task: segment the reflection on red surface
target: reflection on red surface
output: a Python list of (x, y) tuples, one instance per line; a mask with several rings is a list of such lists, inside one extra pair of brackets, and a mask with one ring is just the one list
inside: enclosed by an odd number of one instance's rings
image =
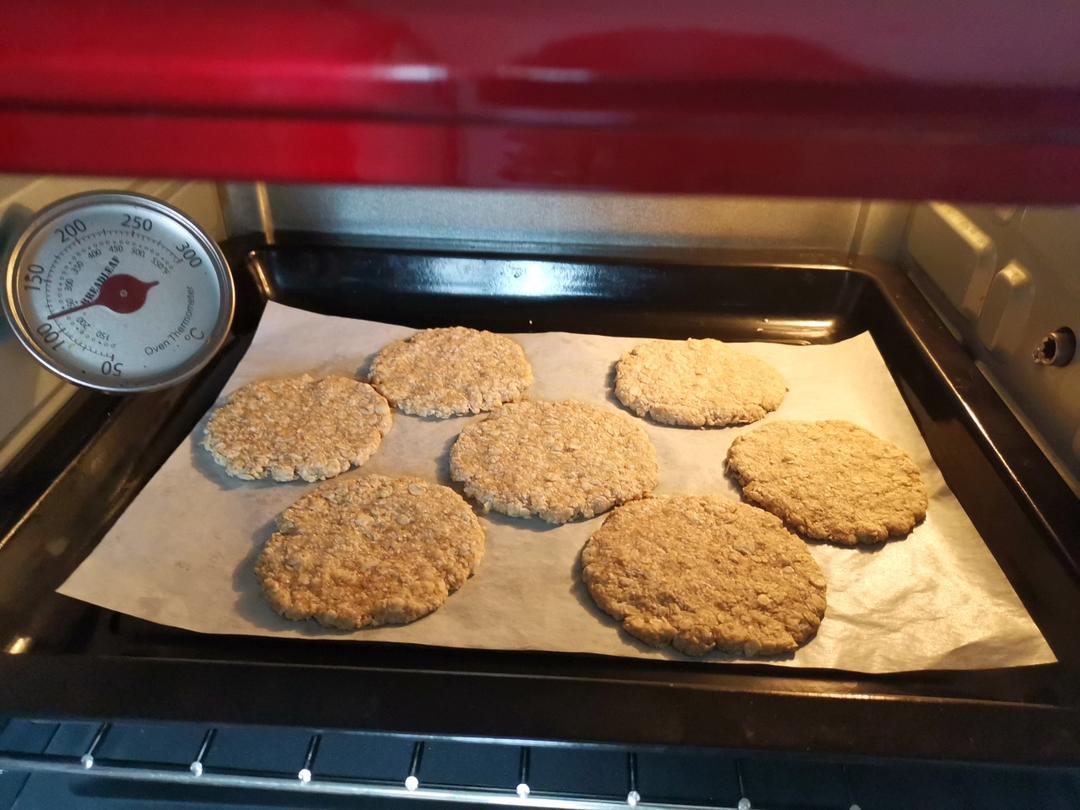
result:
[(723, 72), (729, 81), (749, 80), (786, 82), (795, 78), (800, 82), (859, 80), (889, 76), (888, 72), (846, 58), (821, 44), (806, 42), (789, 35), (749, 33), (738, 34), (712, 28), (625, 29), (621, 28), (558, 39), (544, 44), (535, 54), (520, 59), (519, 64), (541, 70), (580, 70), (597, 77), (608, 75), (645, 77), (649, 79), (705, 79), (715, 76), (717, 64), (721, 62), (727, 67)]
[(1065, 0), (997, 1), (994, 14), (958, 10), (936, 1), (853, 4), (844, 0), (727, 2), (616, 0), (525, 2), (466, 0), (449, 5), (421, 2), (194, 0), (162, 9), (132, 0), (90, 5), (42, 0), (5, 9), (5, 46), (0, 51), (0, 170), (76, 172), (471, 186), (974, 199), (1037, 202), (1080, 202), (1080, 16)]

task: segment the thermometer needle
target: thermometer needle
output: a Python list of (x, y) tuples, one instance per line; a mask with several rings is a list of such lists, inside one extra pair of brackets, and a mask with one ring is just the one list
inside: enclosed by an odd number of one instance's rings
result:
[(117, 274), (106, 279), (102, 284), (96, 297), (92, 300), (47, 316), (50, 320), (71, 314), (98, 305), (103, 306), (117, 313), (126, 314), (138, 311), (145, 303), (148, 290), (160, 282), (144, 282), (128, 274)]

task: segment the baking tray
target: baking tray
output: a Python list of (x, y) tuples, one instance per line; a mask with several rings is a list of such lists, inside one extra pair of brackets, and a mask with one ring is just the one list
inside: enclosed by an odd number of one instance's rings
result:
[[(903, 273), (887, 265), (812, 255), (745, 255), (644, 249), (560, 258), (498, 254), (488, 245), (345, 246), (298, 234), (282, 236), (274, 247), (233, 240), (224, 246), (238, 277), (238, 308), (233, 334), (218, 359), (190, 383), (166, 391), (118, 398), (81, 391), (3, 474), (0, 561), (0, 640), (12, 654), (0, 656), (0, 712), (37, 716), (124, 717), (299, 725), (453, 736), (805, 750), (843, 754), (1080, 763), (1080, 643), (1074, 623), (1080, 612), (1080, 511), (1075, 498)], [(1060, 660), (1055, 665), (974, 672), (919, 672), (872, 676), (841, 672), (604, 658), (583, 655), (439, 649), (393, 645), (206, 636), (144, 622), (54, 594), (210, 405), (249, 344), (266, 298), (316, 311), (424, 327), (457, 323), (501, 331), (560, 330), (648, 336), (829, 342), (870, 330), (940, 469)], [(518, 282), (524, 261), (543, 268), (552, 290), (536, 297)]]

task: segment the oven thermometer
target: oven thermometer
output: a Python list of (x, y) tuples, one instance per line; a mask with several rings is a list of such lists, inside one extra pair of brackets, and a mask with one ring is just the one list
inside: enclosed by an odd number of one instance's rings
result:
[(157, 200), (133, 193), (95, 192), (68, 197), (41, 210), (18, 239), (7, 265), (3, 301), (5, 312), (19, 340), (50, 370), (77, 384), (101, 390), (122, 393), (164, 388), (193, 375), (209, 361), (224, 341), (233, 317), (234, 291), (228, 264), (213, 240), (183, 213)]

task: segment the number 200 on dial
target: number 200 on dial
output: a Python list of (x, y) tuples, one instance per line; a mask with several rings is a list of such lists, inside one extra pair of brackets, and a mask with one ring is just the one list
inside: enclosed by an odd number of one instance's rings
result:
[(174, 384), (194, 374), (207, 363), (224, 342), (233, 316), (234, 292), (228, 265), (214, 242), (183, 213), (155, 199), (130, 193), (97, 192), (64, 199), (41, 211), (19, 238), (8, 262), (3, 301), (6, 314), (20, 340), (44, 365), (72, 382), (105, 391), (122, 392), (151, 390)]

